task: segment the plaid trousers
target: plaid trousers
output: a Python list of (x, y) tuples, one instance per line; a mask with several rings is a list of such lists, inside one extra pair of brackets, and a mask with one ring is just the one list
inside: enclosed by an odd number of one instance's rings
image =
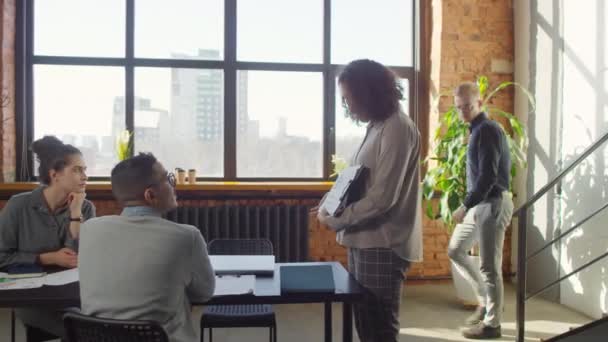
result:
[(389, 248), (367, 248), (363, 249), (348, 248), (348, 257), (349, 271), (361, 285), (370, 291), (361, 302), (353, 305), (355, 325), (359, 338), (361, 342), (398, 342), (399, 327), (399, 309), (403, 282), (405, 278), (405, 273), (411, 264), (407, 261), (402, 259), (393, 251)]

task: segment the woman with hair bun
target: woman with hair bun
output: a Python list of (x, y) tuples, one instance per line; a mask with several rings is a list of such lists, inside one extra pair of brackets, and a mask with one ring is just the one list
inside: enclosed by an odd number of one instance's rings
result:
[[(33, 142), (31, 147), (39, 163), (39, 180), (41, 185), (33, 191), (12, 196), (0, 214), (0, 271), (23, 265), (37, 264), (43, 267), (54, 266), (65, 268), (77, 268), (78, 237), (81, 222), (95, 216), (95, 206), (84, 197), (87, 179), (85, 163), (82, 154), (76, 147), (62, 142), (54, 136), (46, 136)], [(58, 311), (34, 309), (20, 309), (15, 312), (25, 324), (39, 328), (59, 337), (63, 337), (63, 328), (61, 318), (62, 313)]]

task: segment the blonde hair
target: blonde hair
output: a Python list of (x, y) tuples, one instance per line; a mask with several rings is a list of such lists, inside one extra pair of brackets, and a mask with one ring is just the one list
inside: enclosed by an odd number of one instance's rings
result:
[(480, 97), (480, 92), (478, 87), (476, 83), (470, 82), (465, 82), (457, 86), (454, 90), (454, 96), (457, 97), (464, 97), (469, 96), (473, 98), (474, 99), (479, 99)]

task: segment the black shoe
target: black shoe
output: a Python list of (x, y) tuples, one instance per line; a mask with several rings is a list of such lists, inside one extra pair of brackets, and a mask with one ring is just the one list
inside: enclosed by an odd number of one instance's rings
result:
[(483, 321), (485, 317), (486, 313), (486, 311), (485, 307), (479, 306), (478, 306), (473, 314), (470, 316), (465, 320), (465, 324), (468, 326), (476, 325)]
[(493, 327), (487, 326), (482, 322), (476, 325), (462, 331), (462, 335), (466, 338), (471, 339), (496, 339), (501, 337), (501, 326)]

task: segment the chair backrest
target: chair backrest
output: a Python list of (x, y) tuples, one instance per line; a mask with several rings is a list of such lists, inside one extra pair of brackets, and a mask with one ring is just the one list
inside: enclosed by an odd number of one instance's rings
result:
[(208, 243), (209, 254), (216, 255), (273, 255), (273, 247), (271, 241), (267, 239), (214, 239)]
[(63, 316), (63, 320), (67, 339), (68, 342), (169, 342), (167, 334), (158, 323), (150, 321), (132, 321), (96, 318), (73, 312), (68, 312)]

